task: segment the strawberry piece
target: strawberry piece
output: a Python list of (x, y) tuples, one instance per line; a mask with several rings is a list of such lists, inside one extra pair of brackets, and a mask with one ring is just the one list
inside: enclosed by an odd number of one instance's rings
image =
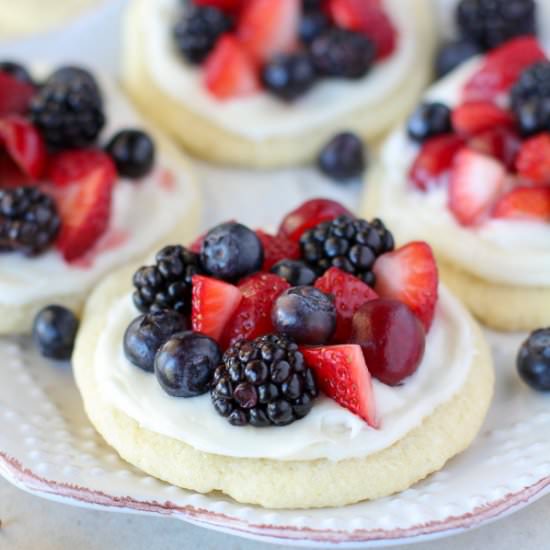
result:
[(111, 211), (112, 193), (117, 177), (116, 169), (109, 157), (105, 154), (105, 159), (97, 166), (92, 168), (72, 184), (62, 188), (55, 188), (54, 194), (57, 200), (61, 221), (61, 230), (57, 242), (57, 247), (67, 262), (72, 262), (80, 258), (93, 247), (109, 226)]
[(242, 299), (242, 295), (238, 288), (225, 282), (205, 276), (195, 275), (192, 279), (192, 308), (191, 319), (193, 331), (202, 333), (218, 341), (223, 331), (225, 326), (236, 310)]
[(326, 271), (324, 275), (316, 281), (314, 286), (325, 293), (333, 296), (336, 309), (337, 317), (336, 330), (332, 340), (336, 343), (344, 343), (349, 342), (352, 325), (352, 319), (357, 310), (366, 303), (378, 297), (377, 293), (365, 283), (356, 277), (337, 268), (333, 267)]
[(246, 3), (246, 0), (194, 0), (195, 5), (208, 6), (212, 6), (217, 8), (227, 13), (234, 14), (238, 14), (243, 7)]
[(362, 33), (369, 37), (376, 47), (377, 58), (382, 59), (387, 57), (392, 54), (395, 49), (397, 41), (397, 33), (395, 28), (379, 0), (329, 0), (328, 9), (331, 16), (337, 25), (340, 27)]
[(259, 77), (253, 61), (235, 37), (230, 35), (224, 35), (218, 41), (214, 49), (205, 61), (204, 72), (205, 86), (216, 98), (223, 100), (250, 95), (256, 92), (260, 89)]
[(550, 187), (518, 187), (502, 196), (495, 206), (492, 216), (495, 218), (539, 221), (550, 222)]
[(445, 134), (427, 140), (423, 145), (409, 171), (409, 177), (415, 187), (422, 191), (427, 191), (430, 187), (438, 185), (441, 181), (441, 176), (451, 169), (454, 158), (457, 153), (463, 146), (463, 140), (459, 137), (453, 134)]
[(362, 418), (372, 427), (376, 428), (380, 425), (377, 418), (376, 407), (371, 376), (364, 359), (361, 347), (357, 345), (338, 345), (340, 346), (316, 347), (310, 348), (304, 347), (300, 348), (307, 366), (312, 369), (319, 389), (343, 407)]
[(8, 73), (0, 71), (0, 116), (15, 114), (22, 114), (26, 113), (31, 100), (35, 92), (35, 87), (28, 83), (18, 80)]
[(282, 53), (288, 53), (296, 49), (298, 32), (301, 14), (301, 0), (249, 0), (241, 16), (237, 30), (237, 36), (246, 49), (257, 63), (263, 63)]
[(56, 187), (65, 187), (71, 185), (85, 177), (91, 171), (100, 166), (110, 169), (112, 166), (111, 158), (104, 152), (98, 149), (76, 149), (74, 150), (69, 150), (56, 154), (50, 158), (47, 172), (48, 178)]
[(449, 188), (449, 207), (460, 224), (468, 226), (475, 225), (481, 222), (492, 206), (506, 183), (506, 172), (502, 163), (490, 157), (468, 149), (464, 149), (457, 155), (451, 176)]
[(250, 340), (274, 331), (271, 316), (273, 305), (278, 296), (290, 287), (287, 281), (276, 275), (268, 273), (257, 273), (244, 279), (238, 286), (243, 297), (241, 303), (225, 328), (222, 340), (225, 350), (241, 339)]
[(495, 49), (487, 55), (480, 70), (475, 73), (466, 84), (463, 91), (463, 100), (468, 101), (494, 101), (498, 95), (506, 93), (519, 78), (524, 69), (539, 61), (546, 60), (546, 55), (535, 37), (527, 36), (514, 39)]
[(489, 129), (499, 126), (511, 127), (514, 123), (514, 118), (509, 112), (497, 106), (493, 103), (485, 101), (476, 101), (462, 104), (454, 109), (452, 113), (452, 121), (453, 127), (457, 133), (467, 137), (472, 136)]
[(261, 270), (268, 272), (275, 264), (284, 259), (290, 259), (295, 260), (299, 258), (300, 254), (300, 249), (298, 243), (283, 236), (273, 236), (261, 230), (257, 230), (256, 233), (262, 243), (264, 250), (264, 262)]
[(377, 278), (375, 289), (382, 298), (393, 298), (406, 304), (420, 320), (427, 332), (431, 326), (438, 298), (438, 285), (439, 279), (437, 265), (431, 248), (426, 242), (413, 242), (403, 247), (379, 257), (374, 266), (374, 272)]
[[(46, 148), (43, 140), (37, 129), (28, 120), (16, 115), (12, 115), (0, 119), (0, 144), (21, 173), (23, 180), (36, 180), (40, 178), (44, 171), (47, 158)], [(2, 177), (0, 184), (10, 184), (9, 180), (5, 181)], [(4, 176), (7, 176), (6, 172), (2, 172)]]
[(516, 167), (518, 174), (533, 183), (539, 185), (545, 185), (550, 184), (550, 133), (544, 133), (526, 140), (522, 145), (516, 160)]
[(468, 141), (469, 148), (478, 152), (495, 158), (501, 161), (510, 171), (515, 165), (516, 158), (521, 146), (521, 140), (518, 134), (512, 129), (505, 127), (497, 127), (483, 131), (477, 134)]
[(351, 212), (338, 202), (326, 199), (313, 199), (305, 202), (296, 209), (287, 214), (283, 220), (278, 230), (278, 235), (286, 237), (298, 243), (303, 233), (308, 230), (325, 221), (329, 221), (341, 215), (345, 215), (354, 217)]

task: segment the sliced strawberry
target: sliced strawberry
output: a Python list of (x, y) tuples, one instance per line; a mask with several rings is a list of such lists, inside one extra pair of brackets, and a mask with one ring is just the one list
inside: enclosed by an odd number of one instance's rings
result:
[(439, 279), (437, 265), (431, 248), (426, 242), (413, 242), (392, 252), (380, 256), (375, 263), (374, 269), (377, 279), (375, 290), (382, 298), (393, 298), (406, 304), (418, 317), (428, 332), (432, 323), (438, 298), (438, 285)]
[(546, 60), (546, 55), (535, 37), (527, 36), (514, 39), (495, 49), (487, 55), (481, 67), (470, 79), (466, 84), (463, 91), (463, 100), (468, 101), (487, 101), (494, 102), (498, 95), (507, 92), (518, 79), (524, 69), (539, 61)]
[(224, 350), (242, 338), (250, 340), (262, 335), (268, 334), (274, 330), (271, 318), (271, 311), (274, 303), (281, 293), (291, 287), (283, 278), (269, 273), (259, 273), (250, 276), (243, 280), (238, 286), (243, 298), (239, 306), (227, 325), (223, 335)]
[(516, 160), (516, 166), (518, 174), (533, 183), (539, 185), (545, 185), (550, 184), (550, 133), (544, 133), (526, 140), (522, 145)]
[(194, 0), (194, 3), (198, 5), (208, 6), (212, 6), (217, 8), (225, 12), (233, 14), (238, 14), (243, 7), (246, 3), (246, 0)]
[(468, 149), (464, 148), (456, 157), (449, 185), (449, 207), (460, 224), (468, 226), (478, 224), (489, 211), (506, 183), (506, 172), (504, 166), (498, 160)]
[(237, 35), (246, 49), (257, 62), (262, 63), (268, 61), (278, 54), (291, 52), (296, 48), (298, 32), (301, 14), (301, 0), (249, 0), (243, 12), (237, 28)]
[(58, 187), (65, 187), (79, 181), (96, 168), (102, 166), (109, 170), (112, 166), (112, 162), (110, 157), (104, 151), (97, 149), (76, 149), (74, 150), (68, 150), (54, 155), (50, 159), (47, 172), (48, 180)]
[(35, 88), (30, 84), (17, 79), (5, 72), (0, 71), (0, 116), (12, 114), (22, 114), (26, 113), (31, 100), (35, 92)]
[(462, 147), (464, 143), (461, 138), (453, 134), (445, 134), (427, 140), (423, 145), (409, 171), (409, 177), (415, 187), (422, 191), (427, 191), (430, 187), (438, 185), (442, 181), (441, 176), (450, 170), (455, 156)]
[(470, 137), (484, 131), (498, 126), (511, 127), (514, 125), (514, 118), (509, 112), (488, 101), (471, 101), (463, 104), (455, 108), (452, 113), (452, 122), (454, 130), (458, 133), (466, 137)]
[(216, 97), (221, 100), (250, 95), (258, 91), (260, 87), (258, 72), (250, 57), (235, 37), (230, 35), (220, 37), (214, 49), (205, 62), (204, 69), (205, 87)]
[(298, 243), (283, 236), (273, 236), (261, 230), (257, 230), (256, 233), (262, 243), (264, 250), (264, 262), (262, 270), (268, 272), (275, 264), (284, 259), (290, 259), (294, 260), (299, 258), (300, 254), (300, 249)]
[(473, 150), (500, 160), (508, 169), (512, 169), (515, 165), (516, 158), (521, 146), (521, 139), (515, 131), (506, 127), (497, 127), (483, 131), (477, 134), (468, 141), (468, 147)]
[(350, 30), (360, 32), (368, 36), (375, 45), (378, 59), (387, 58), (395, 49), (397, 41), (397, 33), (395, 28), (384, 8), (380, 0), (329, 0), (328, 5), (329, 12), (337, 26)]
[[(42, 176), (45, 166), (47, 158), (46, 148), (43, 140), (40, 134), (34, 126), (27, 120), (17, 115), (12, 115), (0, 119), (0, 145), (18, 168), (24, 177), (21, 179), (36, 180)], [(7, 183), (9, 186), (10, 181), (5, 182), (0, 179), (0, 184)]]
[(319, 389), (343, 407), (365, 420), (370, 426), (375, 428), (379, 427), (371, 376), (364, 359), (360, 345), (340, 345), (326, 347), (300, 348), (308, 367), (312, 369)]
[(502, 196), (495, 206), (492, 216), (496, 218), (539, 221), (550, 222), (550, 187), (544, 187), (520, 187), (516, 188)]
[(379, 298), (375, 291), (362, 281), (356, 277), (337, 268), (333, 267), (326, 271), (324, 275), (316, 281), (314, 286), (320, 290), (328, 294), (333, 296), (337, 314), (337, 320), (336, 331), (333, 338), (334, 343), (348, 343), (351, 332), (352, 317), (360, 307), (369, 301)]
[(287, 214), (283, 220), (278, 230), (278, 235), (286, 237), (293, 241), (298, 242), (303, 233), (309, 229), (325, 221), (329, 221), (341, 215), (354, 216), (351, 212), (338, 202), (326, 199), (313, 199), (305, 202), (296, 209)]
[(58, 188), (52, 193), (56, 196), (61, 219), (61, 231), (57, 241), (57, 247), (67, 262), (72, 262), (80, 258), (91, 249), (108, 228), (111, 212), (112, 192), (117, 179), (116, 169), (113, 162), (105, 155), (109, 161), (102, 162), (98, 166), (90, 168), (89, 172), (83, 175), (71, 185), (62, 188)]
[(227, 323), (234, 313), (242, 300), (242, 295), (238, 288), (225, 282), (205, 276), (195, 275), (192, 279), (192, 311), (191, 318), (193, 331), (202, 333), (218, 341)]

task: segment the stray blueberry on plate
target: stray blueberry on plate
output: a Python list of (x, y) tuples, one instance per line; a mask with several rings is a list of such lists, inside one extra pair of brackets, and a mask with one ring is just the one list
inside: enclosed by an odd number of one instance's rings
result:
[(78, 320), (74, 313), (65, 307), (57, 305), (49, 305), (41, 310), (35, 317), (32, 332), (33, 340), (40, 353), (45, 357), (57, 360), (67, 360), (71, 357), (79, 324)]
[(356, 135), (350, 132), (345, 132), (337, 135), (324, 147), (319, 156), (318, 161), (318, 165), (321, 171), (330, 178), (337, 181), (347, 181), (359, 177), (364, 171), (366, 164), (364, 145), (361, 139)]
[(517, 358), (517, 368), (520, 376), (524, 382), (534, 389), (540, 391), (550, 391), (550, 328), (535, 330), (521, 346)]

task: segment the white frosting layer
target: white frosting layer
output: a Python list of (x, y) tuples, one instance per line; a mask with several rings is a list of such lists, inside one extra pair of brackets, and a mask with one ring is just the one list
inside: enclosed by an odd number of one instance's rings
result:
[[(67, 264), (55, 248), (35, 258), (28, 258), (12, 253), (0, 254), (0, 303), (12, 305), (24, 304), (46, 298), (86, 292), (107, 272), (144, 254), (184, 219), (190, 206), (194, 207), (197, 201), (196, 190), (190, 182), (187, 174), (178, 172), (178, 166), (164, 157), (157, 147), (157, 158), (153, 172), (141, 181), (119, 180), (114, 190), (112, 214), (109, 228), (96, 245), (82, 260), (74, 264)], [(111, 136), (118, 128), (142, 126), (140, 120), (119, 91), (113, 84), (102, 80), (101, 84), (105, 96), (109, 126), (105, 131), (105, 136)]]
[(187, 108), (238, 135), (257, 140), (269, 139), (270, 137), (300, 133), (324, 124), (356, 109), (382, 100), (404, 82), (410, 71), (417, 66), (422, 34), (418, 29), (418, 18), (415, 12), (416, 0), (384, 0), (399, 33), (399, 41), (397, 49), (389, 59), (377, 64), (362, 80), (349, 81), (332, 79), (320, 82), (300, 100), (289, 105), (264, 92), (245, 98), (228, 101), (219, 101), (208, 92), (202, 81), (202, 69), (187, 65), (174, 46), (171, 30), (181, 8), (181, 0), (143, 0), (140, 6), (141, 12), (139, 18), (143, 33), (147, 68), (156, 85), (172, 98)]
[[(550, 279), (550, 223), (513, 220), (489, 220), (478, 227), (465, 227), (460, 225), (447, 207), (447, 190), (445, 185), (425, 193), (415, 190), (408, 182), (408, 171), (418, 152), (418, 146), (408, 139), (404, 127), (396, 131), (387, 141), (382, 150), (381, 159), (385, 179), (380, 186), (380, 204), (378, 213), (392, 229), (400, 239), (420, 239), (429, 241), (436, 251), (455, 264), (484, 279), (501, 283), (526, 286), (548, 286)], [(460, 101), (460, 94), (464, 83), (479, 68), (481, 61), (475, 58), (432, 87), (427, 94), (428, 99), (442, 101), (451, 107)]]
[(129, 296), (125, 296), (113, 305), (98, 342), (94, 363), (96, 380), (100, 394), (104, 399), (149, 430), (177, 439), (201, 451), (227, 456), (283, 460), (342, 459), (367, 456), (390, 446), (416, 427), (441, 404), (449, 400), (463, 385), (476, 354), (472, 326), (465, 309), (443, 287), (434, 324), (427, 339), (425, 356), (417, 372), (398, 387), (390, 387), (374, 380), (374, 393), (382, 427), (377, 430), (371, 428), (362, 420), (327, 397), (318, 397), (311, 412), (303, 419), (283, 428), (233, 427), (214, 410), (208, 395), (188, 399), (171, 397), (162, 390), (154, 375), (143, 371), (131, 365), (124, 355), (122, 343), (125, 329), (137, 314)]

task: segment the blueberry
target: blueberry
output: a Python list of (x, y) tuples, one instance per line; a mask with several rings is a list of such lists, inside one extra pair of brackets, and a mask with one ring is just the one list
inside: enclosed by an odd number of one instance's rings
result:
[(345, 132), (337, 135), (323, 148), (318, 159), (318, 165), (321, 171), (329, 177), (337, 181), (346, 181), (357, 177), (361, 175), (365, 168), (366, 162), (365, 158), (364, 145), (361, 139), (353, 133)]
[(277, 97), (286, 101), (291, 101), (296, 99), (308, 91), (313, 85), (317, 79), (316, 71), (309, 56), (304, 53), (296, 53), (298, 54), (279, 55), (265, 65), (262, 71), (262, 80), (267, 90)]
[(327, 343), (334, 333), (336, 326), (336, 308), (330, 297), (314, 287), (308, 286), (298, 286), (287, 290), (277, 299), (272, 311), (272, 321), (278, 332), (286, 334), (300, 344), (318, 345)]
[(142, 178), (150, 172), (154, 164), (155, 154), (155, 145), (149, 135), (142, 131), (133, 129), (126, 129), (120, 131), (114, 135), (106, 147), (106, 150), (115, 163), (119, 174), (124, 177), (135, 179)]
[(256, 234), (244, 225), (233, 222), (228, 222), (213, 228), (206, 236), (201, 249), (201, 262), (203, 267), (208, 274), (220, 279), (232, 281), (258, 271), (262, 266), (264, 258), (263, 246)]
[(532, 388), (539, 391), (550, 391), (550, 328), (535, 330), (522, 345), (519, 351), (517, 359), (517, 366), (520, 377)]
[(177, 397), (193, 397), (206, 393), (210, 388), (215, 369), (221, 363), (221, 353), (217, 344), (213, 339), (198, 333), (188, 331), (174, 336), (164, 343), (157, 353), (154, 366), (155, 374), (162, 388), (170, 395)]
[(271, 272), (283, 278), (292, 286), (297, 286), (312, 285), (317, 278), (316, 273), (303, 262), (301, 261), (285, 259), (280, 261), (271, 268)]
[(178, 313), (172, 310), (162, 310), (157, 312), (142, 315), (133, 320), (126, 330), (124, 337), (124, 352), (128, 360), (133, 364), (146, 371), (150, 372), (154, 372), (154, 362), (155, 356), (160, 347), (170, 338), (176, 334), (187, 330), (185, 318)]
[(73, 312), (62, 306), (56, 305), (50, 305), (41, 310), (35, 317), (32, 332), (34, 342), (41, 354), (45, 357), (58, 360), (66, 360), (70, 359), (73, 349), (76, 335), (78, 330), (79, 322), (77, 318)]
[(435, 62), (435, 69), (437, 78), (441, 78), (456, 68), (465, 61), (481, 53), (480, 47), (473, 42), (465, 39), (459, 39), (459, 40), (446, 43), (442, 46), (437, 54)]
[(29, 84), (34, 85), (33, 79), (27, 69), (22, 65), (18, 63), (9, 60), (0, 61), (0, 71), (8, 74), (21, 82), (24, 82)]
[(451, 111), (444, 103), (434, 102), (421, 104), (412, 115), (409, 119), (407, 128), (409, 137), (415, 141), (422, 142), (432, 137), (442, 134), (452, 132)]
[(324, 12), (319, 9), (311, 9), (306, 11), (302, 16), (299, 27), (299, 36), (301, 41), (305, 44), (310, 44), (332, 26), (329, 17)]

